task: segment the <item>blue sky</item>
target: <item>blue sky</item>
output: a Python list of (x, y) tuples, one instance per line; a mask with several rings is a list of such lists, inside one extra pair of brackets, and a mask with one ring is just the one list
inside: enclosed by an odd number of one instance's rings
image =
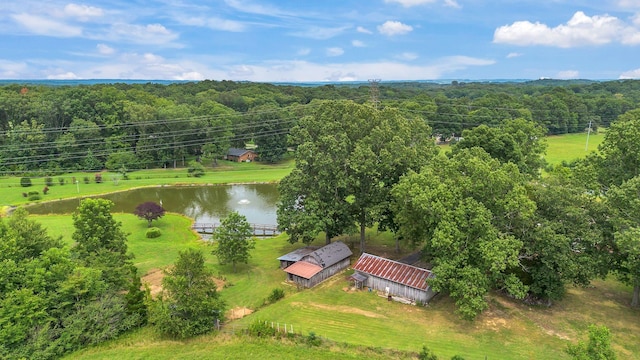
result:
[(587, 79), (640, 78), (640, 0), (491, 0), (208, 0), (117, 0), (101, 1), (17, 0), (0, 3), (0, 79), (96, 79), (245, 80), (262, 82), (399, 80), (580, 78)]

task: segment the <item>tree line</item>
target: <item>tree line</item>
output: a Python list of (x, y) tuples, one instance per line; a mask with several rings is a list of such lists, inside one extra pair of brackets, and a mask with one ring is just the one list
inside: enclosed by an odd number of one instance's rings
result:
[[(261, 161), (276, 162), (283, 158), (287, 150), (287, 133), (304, 117), (314, 112), (318, 100), (351, 100), (362, 105), (371, 100), (370, 87), (363, 85), (294, 86), (224, 81), (203, 81), (168, 85), (152, 84), (99, 84), (87, 86), (55, 86), (13, 84), (0, 87), (0, 171), (7, 173), (54, 173), (83, 170), (90, 171), (184, 166), (189, 159), (197, 159), (208, 165), (215, 165), (230, 147), (242, 147), (252, 141), (257, 147)], [(525, 119), (543, 127), (547, 134), (560, 134), (584, 131), (588, 127), (606, 126), (622, 114), (634, 108), (640, 99), (640, 82), (632, 80), (601, 82), (559, 82), (539, 81), (520, 83), (454, 83), (447, 85), (428, 83), (381, 83), (379, 90), (380, 107), (398, 108), (403, 117), (422, 117), (431, 128), (430, 135), (445, 141), (479, 125), (498, 127), (504, 120)]]
[(637, 140), (640, 127), (640, 109), (629, 111), (610, 124), (599, 151), (581, 160), (547, 169), (543, 176), (546, 128), (526, 118), (507, 119), (494, 128), (484, 125), (462, 131), (462, 138), (446, 153), (439, 152), (433, 141), (427, 141), (432, 130), (422, 118), (406, 118), (400, 110), (385, 108), (381, 110), (347, 101), (330, 101), (322, 104), (313, 114), (302, 119), (291, 131), (292, 144), (296, 146), (295, 169), (279, 183), (281, 199), (278, 209), (278, 226), (289, 234), (289, 241), (309, 243), (322, 233), (328, 242), (338, 235), (360, 233), (360, 251), (366, 251), (365, 228), (375, 225), (394, 232), (397, 240), (421, 248), (435, 275), (428, 283), (434, 290), (447, 293), (455, 300), (459, 314), (471, 320), (487, 307), (486, 296), (490, 291), (500, 291), (529, 303), (550, 305), (563, 297), (569, 285), (587, 286), (591, 280), (613, 274), (634, 288), (631, 306), (639, 306), (640, 296), (640, 209), (637, 195), (640, 191), (640, 144)]

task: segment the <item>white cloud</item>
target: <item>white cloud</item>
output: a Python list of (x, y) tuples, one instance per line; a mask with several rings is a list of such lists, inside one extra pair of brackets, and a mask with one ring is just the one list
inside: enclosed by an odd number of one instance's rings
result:
[(237, 21), (230, 20), (218, 18), (208, 18), (206, 21), (206, 26), (211, 29), (216, 30), (226, 31), (233, 32), (243, 32), (246, 28), (245, 24)]
[(199, 27), (205, 27), (214, 30), (233, 32), (241, 32), (245, 31), (247, 26), (241, 22), (215, 17), (206, 17), (198, 16), (188, 17), (180, 16), (175, 19), (180, 23), (184, 25)]
[(37, 16), (24, 13), (19, 14), (15, 14), (11, 16), (15, 21), (32, 33), (42, 35), (56, 37), (74, 37), (82, 35), (82, 28), (75, 26), (68, 25), (64, 23)]
[(115, 49), (105, 44), (97, 44), (96, 47), (99, 53), (103, 55), (111, 55), (115, 53)]
[(22, 62), (17, 62), (5, 60), (0, 59), (0, 77), (6, 79), (17, 78), (21, 78), (24, 74), (28, 72), (28, 67), (26, 63)]
[(96, 17), (101, 17), (104, 15), (104, 11), (100, 8), (91, 6), (74, 4), (75, 3), (68, 3), (64, 9), (64, 13), (66, 16), (73, 17), (77, 18), (82, 21), (87, 21), (91, 18)]
[(372, 34), (373, 32), (361, 26), (359, 26), (356, 28), (357, 32), (367, 34)]
[(433, 3), (437, 1), (438, 0), (385, 0), (385, 3), (397, 3), (405, 7), (409, 7), (426, 4)]
[(618, 77), (621, 79), (640, 79), (640, 68), (637, 69), (633, 70), (631, 70), (623, 73)]
[(557, 78), (562, 79), (575, 79), (579, 77), (579, 71), (573, 70), (564, 70), (566, 71), (561, 71), (557, 74)]
[(111, 29), (111, 33), (106, 37), (114, 40), (127, 41), (134, 43), (145, 44), (163, 44), (168, 43), (176, 39), (178, 35), (159, 24), (140, 25), (126, 24), (114, 24)]
[(302, 48), (297, 51), (297, 55), (301, 56), (305, 56), (310, 54), (311, 53), (311, 49), (309, 48)]
[(191, 80), (195, 81), (200, 80), (204, 80), (205, 78), (203, 75), (196, 71), (192, 71), (190, 72), (186, 72), (176, 76), (174, 76), (174, 80)]
[(327, 48), (326, 51), (327, 56), (335, 57), (336, 56), (340, 56), (344, 54), (344, 50), (342, 48), (338, 47), (330, 47), (332, 48)]
[(632, 9), (636, 8), (640, 8), (640, 1), (636, 0), (619, 0), (618, 3), (619, 6), (623, 8), (632, 8)]
[(253, 67), (245, 65), (239, 65), (231, 68), (230, 72), (229, 70), (229, 75), (230, 75), (235, 78), (247, 78), (255, 74)]
[(413, 27), (398, 21), (390, 21), (390, 20), (377, 27), (378, 30), (381, 34), (389, 36), (402, 35), (411, 32), (413, 29)]
[(296, 32), (292, 33), (292, 35), (300, 37), (309, 38), (319, 40), (325, 40), (337, 36), (345, 31), (350, 28), (349, 26), (335, 27), (328, 28), (324, 27), (313, 26), (304, 31)]
[(463, 7), (457, 2), (458, 1), (453, 0), (445, 0), (444, 4), (447, 8), (448, 7), (459, 9)]
[(624, 44), (631, 45), (640, 43), (640, 30), (626, 24), (618, 18), (604, 14), (590, 17), (578, 10), (566, 24), (559, 25), (553, 28), (539, 22), (533, 23), (526, 21), (517, 21), (510, 25), (502, 26), (495, 30), (493, 42), (523, 46), (534, 45), (541, 45), (567, 48), (581, 46), (609, 44), (614, 41), (618, 41)]
[(351, 41), (352, 46), (357, 47), (364, 47), (366, 46), (365, 43), (359, 40), (352, 40), (352, 43)]
[(417, 54), (410, 52), (405, 52), (403, 53), (398, 55), (395, 57), (401, 60), (406, 60), (411, 61), (417, 59), (419, 56)]
[(247, 13), (275, 17), (294, 17), (300, 15), (294, 13), (288, 12), (281, 9), (273, 6), (253, 3), (248, 1), (240, 0), (225, 0), (226, 5), (231, 7), (236, 10)]
[(55, 80), (72, 80), (79, 79), (79, 78), (75, 73), (71, 72), (63, 72), (65, 73), (60, 73), (48, 75), (46, 79)]
[(512, 52), (506, 55), (507, 58), (514, 58), (519, 57), (523, 55), (522, 53)]
[[(495, 64), (494, 60), (481, 59), (462, 56), (440, 58), (435, 64), (409, 64), (391, 61), (355, 63), (340, 63), (324, 64), (301, 61), (273, 61), (251, 66), (252, 73), (240, 76), (229, 70), (223, 78), (234, 80), (246, 80), (259, 82), (280, 81), (365, 81), (372, 78), (380, 78), (382, 73), (385, 80), (406, 80), (437, 79), (449, 76), (456, 71), (475, 66), (485, 66)], [(210, 78), (209, 74), (204, 75)]]

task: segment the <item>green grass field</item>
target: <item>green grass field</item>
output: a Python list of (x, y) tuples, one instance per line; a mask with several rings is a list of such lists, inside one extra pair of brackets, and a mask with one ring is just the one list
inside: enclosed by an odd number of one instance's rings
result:
[(597, 151), (598, 145), (604, 140), (604, 132), (602, 131), (597, 133), (592, 133), (589, 135), (587, 141), (587, 133), (568, 134), (559, 136), (551, 136), (547, 137), (547, 142), (548, 146), (545, 158), (548, 164), (553, 165), (559, 164), (563, 161), (569, 161), (585, 157), (589, 153)]
[[(454, 312), (454, 304), (445, 296), (437, 296), (428, 307), (411, 306), (388, 301), (372, 292), (350, 290), (349, 269), (311, 290), (301, 290), (284, 282), (285, 275), (278, 267), (277, 257), (300, 246), (289, 244), (283, 236), (258, 240), (249, 263), (240, 265), (237, 273), (232, 273), (230, 266), (220, 266), (210, 252), (211, 248), (188, 229), (188, 219), (171, 213), (155, 223), (164, 233), (159, 239), (145, 239), (146, 222), (128, 214), (115, 214), (115, 218), (123, 223), (123, 229), (130, 234), (129, 247), (142, 274), (166, 267), (174, 261), (178, 251), (191, 247), (206, 251), (208, 265), (218, 279), (223, 280), (220, 291), (230, 308), (246, 308), (255, 313), (228, 323), (227, 328), (243, 328), (253, 320), (264, 320), (294, 327), (294, 331), (305, 336), (311, 332), (335, 342), (350, 344), (341, 346), (333, 345), (326, 349), (310, 349), (304, 345), (266, 340), (209, 335), (182, 342), (159, 339), (152, 329), (146, 328), (107, 344), (73, 354), (70, 358), (88, 359), (125, 358), (133, 359), (150, 358), (285, 358), (345, 359), (369, 357), (360, 346), (416, 352), (425, 344), (444, 359), (459, 354), (468, 359), (531, 359), (569, 359), (564, 350), (567, 345), (585, 339), (588, 325), (594, 323), (607, 325), (612, 331), (614, 347), (621, 359), (633, 359), (635, 354), (640, 354), (640, 331), (639, 312), (628, 307), (632, 290), (613, 280), (596, 281), (588, 288), (570, 288), (567, 298), (550, 308), (530, 307), (497, 294), (490, 294), (490, 309), (473, 322), (461, 320)], [(367, 234), (369, 251), (396, 258), (412, 251), (405, 244), (401, 254), (395, 254), (392, 237), (372, 229)], [(55, 235), (63, 236), (66, 242), (71, 243), (72, 227), (70, 217), (56, 216), (33, 216)], [(276, 287), (285, 289), (286, 298), (274, 304), (266, 304), (267, 295)], [(342, 236), (341, 241), (357, 247), (357, 237)], [(315, 245), (323, 245), (319, 239)]]

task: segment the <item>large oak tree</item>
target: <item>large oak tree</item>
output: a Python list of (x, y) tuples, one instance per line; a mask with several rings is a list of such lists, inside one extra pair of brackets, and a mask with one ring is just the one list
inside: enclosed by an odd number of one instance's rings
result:
[(309, 243), (321, 230), (325, 233), (327, 244), (335, 236), (352, 231), (355, 223), (360, 227), (360, 250), (364, 251), (365, 229), (387, 216), (390, 202), (390, 190), (400, 177), (411, 169), (416, 170), (427, 163), (437, 151), (426, 122), (419, 118), (406, 118), (394, 109), (377, 110), (367, 105), (360, 105), (350, 101), (329, 101), (320, 103), (311, 116), (305, 117), (291, 131), (293, 144), (297, 145), (296, 158), (296, 168), (282, 182), (280, 187), (281, 201), (278, 211), (279, 226), (289, 234), (291, 241), (302, 240)]

